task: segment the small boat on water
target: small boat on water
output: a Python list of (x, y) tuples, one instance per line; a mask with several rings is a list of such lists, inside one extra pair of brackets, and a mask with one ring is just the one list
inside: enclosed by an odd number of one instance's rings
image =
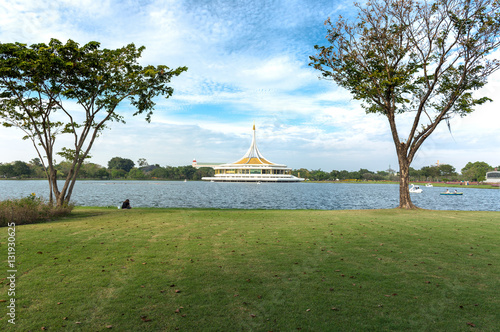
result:
[(422, 193), (423, 190), (418, 186), (414, 186), (414, 184), (411, 184), (411, 186), (409, 190), (410, 193)]
[(463, 195), (463, 192), (443, 192), (441, 193), (439, 194), (441, 195)]
[(430, 183), (427, 183), (425, 187), (432, 187), (434, 186)]

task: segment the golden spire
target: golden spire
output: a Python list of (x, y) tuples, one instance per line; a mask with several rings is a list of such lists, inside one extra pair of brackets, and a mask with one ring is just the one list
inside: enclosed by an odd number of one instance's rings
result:
[(273, 164), (273, 163), (265, 159), (261, 154), (257, 147), (256, 140), (255, 122), (254, 120), (253, 129), (253, 133), (252, 142), (250, 147), (246, 154), (239, 161), (232, 163), (235, 164)]

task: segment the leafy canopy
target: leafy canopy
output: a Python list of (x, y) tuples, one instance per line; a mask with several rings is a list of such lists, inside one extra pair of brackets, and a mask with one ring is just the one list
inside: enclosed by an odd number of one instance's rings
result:
[[(134, 115), (146, 113), (146, 121), (150, 121), (154, 106), (153, 97), (160, 95), (172, 96), (173, 90), (168, 84), (172, 76), (177, 76), (188, 68), (182, 67), (172, 70), (163, 65), (142, 67), (137, 61), (145, 48), (131, 44), (115, 50), (101, 49), (99, 42), (90, 42), (80, 48), (77, 42), (69, 40), (64, 44), (53, 38), (49, 44), (35, 44), (30, 47), (20, 43), (10, 43), (0, 44), (0, 105), (3, 117), (9, 117), (17, 121), (26, 121), (19, 123), (31, 129), (53, 112), (63, 110), (71, 120), (65, 123), (58, 121), (51, 122), (52, 126), (65, 132), (71, 132), (88, 124), (93, 128), (103, 128), (106, 120), (123, 121), (123, 117), (114, 111), (119, 103), (127, 98), (136, 110)], [(63, 102), (70, 99), (75, 100), (86, 112), (85, 123), (73, 122), (68, 109), (64, 107)], [(102, 111), (103, 115), (96, 116)]]
[(352, 93), (354, 98), (363, 101), (366, 112), (383, 114), (411, 112), (425, 112), (432, 122), (442, 119), (443, 112), (451, 112), (463, 116), (473, 111), (474, 106), (484, 103), (488, 98), (474, 98), (472, 91), (486, 85), (488, 75), (499, 68), (499, 61), (487, 56), (499, 47), (500, 18), (499, 3), (495, 1), (438, 0), (433, 2), (409, 0), (376, 0), (368, 3), (366, 7), (356, 4), (360, 13), (356, 23), (351, 23), (341, 17), (336, 21), (327, 20), (329, 46), (314, 46), (320, 53), (311, 57), (312, 65), (321, 72), (323, 78), (332, 80)]
[[(447, 122), (455, 115), (464, 116), (474, 111), (475, 107), (489, 101), (489, 97), (478, 97), (475, 91), (486, 85), (489, 75), (500, 68), (500, 61), (491, 57), (500, 45), (500, 2), (496, 0), (375, 0), (362, 4), (355, 4), (358, 10), (356, 20), (352, 23), (340, 16), (336, 21), (326, 20), (328, 46), (314, 46), (319, 53), (310, 57), (312, 66), (321, 72), (321, 77), (333, 81), (350, 92), (355, 99), (360, 100), (367, 113), (375, 113), (387, 117), (397, 154), (400, 173), (400, 207), (413, 208), (408, 190), (409, 167), (419, 148), (443, 120)], [(411, 121), (407, 132), (398, 127), (396, 117), (404, 113), (411, 113), (414, 117), (405, 117)]]
[[(82, 46), (69, 39), (65, 44), (53, 38), (48, 44), (41, 43), (28, 46), (21, 43), (0, 43), (0, 119), (3, 125), (8, 127), (15, 126), (24, 131), (25, 135), (24, 139), (31, 139), (45, 168), (46, 159), (48, 176), (56, 196), (68, 200), (79, 168), (89, 153), (95, 139), (107, 125), (108, 121), (117, 121), (124, 122), (124, 117), (118, 113), (117, 106), (126, 99), (135, 110), (134, 115), (143, 114), (149, 123), (155, 106), (154, 97), (161, 95), (167, 98), (172, 95), (173, 89), (169, 84), (172, 77), (179, 75), (188, 69), (184, 67), (172, 69), (164, 65), (142, 67), (138, 62), (144, 48), (132, 44), (113, 50), (100, 48), (99, 42), (90, 42)], [(58, 153), (71, 164), (63, 190), (59, 192), (54, 167), (54, 145), (57, 137), (62, 134), (68, 134), (73, 137), (74, 145), (64, 147)], [(70, 182), (68, 196), (65, 196)], [(75, 103), (81, 110), (76, 110)]]

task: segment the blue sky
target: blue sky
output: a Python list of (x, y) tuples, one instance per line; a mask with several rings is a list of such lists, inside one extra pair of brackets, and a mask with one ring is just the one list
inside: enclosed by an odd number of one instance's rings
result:
[[(149, 124), (141, 117), (132, 117), (133, 109), (123, 104), (120, 111), (126, 116), (126, 124), (112, 124), (97, 141), (91, 153), (93, 157), (90, 161), (106, 166), (108, 161), (115, 156), (132, 159), (146, 158), (150, 164), (178, 166), (189, 165), (194, 157), (200, 162), (229, 162), (240, 159), (251, 143), (252, 125), (256, 124), (259, 149), (267, 159), (294, 168), (352, 170), (364, 168), (374, 171), (397, 167), (397, 159), (387, 120), (377, 115), (366, 115), (358, 102), (332, 82), (318, 79), (318, 72), (308, 66), (309, 56), (315, 54), (314, 45), (325, 43), (326, 28), (322, 23), (329, 17), (352, 15), (352, 1), (291, 0), (275, 1), (201, 0), (193, 1), (171, 0), (164, 1), (22, 0), (0, 0), (0, 42), (47, 43), (52, 37), (64, 41), (72, 39), (82, 44), (96, 40), (107, 48), (116, 48), (132, 43), (146, 47), (141, 64), (164, 64), (170, 67), (187, 66), (189, 70), (173, 80), (174, 96), (168, 99), (158, 98), (155, 114)], [(469, 161), (484, 161), (493, 166), (500, 166), (500, 99), (479, 107), (470, 117), (451, 119), (452, 134), (443, 123), (421, 148), (412, 166), (417, 169), (440, 162), (450, 164), (459, 170)], [(0, 128), (0, 162), (19, 160), (28, 161), (37, 156), (31, 143), (21, 140), (22, 133), (14, 129)], [(500, 89), (500, 72), (490, 77), (490, 84), (479, 92), (495, 99)], [(404, 116), (399, 123), (404, 127), (412, 118)], [(59, 148), (69, 142), (60, 138)]]

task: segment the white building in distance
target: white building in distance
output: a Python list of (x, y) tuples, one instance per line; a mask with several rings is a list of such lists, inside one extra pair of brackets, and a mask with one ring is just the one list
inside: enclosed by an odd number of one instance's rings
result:
[(246, 154), (240, 159), (232, 163), (218, 165), (213, 167), (215, 170), (215, 175), (212, 177), (203, 177), (202, 180), (214, 182), (297, 182), (304, 181), (304, 178), (299, 178), (291, 174), (291, 169), (284, 165), (271, 162), (262, 156), (256, 144), (256, 132), (254, 123), (253, 128), (253, 137), (251, 145)]
[(486, 178), (485, 182), (488, 183), (500, 183), (500, 171), (498, 171), (494, 170), (496, 171), (487, 172), (486, 174)]

